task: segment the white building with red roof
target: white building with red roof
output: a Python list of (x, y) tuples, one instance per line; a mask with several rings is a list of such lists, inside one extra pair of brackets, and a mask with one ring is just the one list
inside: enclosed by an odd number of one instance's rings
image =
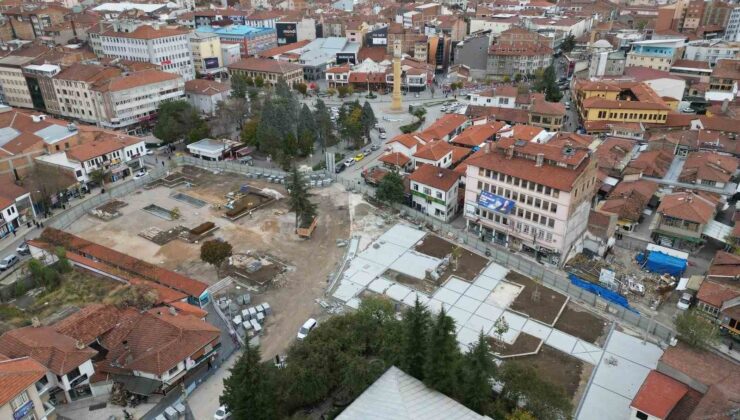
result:
[(453, 170), (426, 164), (422, 164), (409, 176), (412, 207), (421, 212), (445, 222), (450, 221), (457, 213), (459, 206), (459, 183), (461, 175)]

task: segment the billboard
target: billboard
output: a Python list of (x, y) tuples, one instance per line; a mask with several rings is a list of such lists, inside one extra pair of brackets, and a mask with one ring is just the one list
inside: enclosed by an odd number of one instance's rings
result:
[(277, 44), (280, 46), (289, 44), (294, 43), (298, 41), (297, 30), (297, 24), (293, 23), (277, 22), (275, 26), (277, 37)]
[(336, 62), (337, 64), (348, 63), (355, 64), (356, 62), (356, 57), (354, 53), (337, 53), (336, 56)]
[(493, 211), (500, 213), (506, 214), (510, 214), (513, 212), (515, 205), (515, 201), (485, 191), (481, 191), (481, 193), (478, 202), (479, 206), (488, 210)]
[(214, 69), (219, 67), (219, 61), (218, 57), (209, 57), (203, 59), (205, 69)]

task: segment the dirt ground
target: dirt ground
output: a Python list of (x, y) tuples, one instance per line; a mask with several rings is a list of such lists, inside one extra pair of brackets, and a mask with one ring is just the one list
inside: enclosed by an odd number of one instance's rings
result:
[[(199, 245), (176, 240), (160, 246), (137, 235), (143, 230), (152, 227), (167, 230), (179, 225), (196, 226), (209, 220), (219, 227), (212, 236), (231, 242), (235, 253), (255, 252), (259, 254), (269, 254), (290, 266), (279, 284), (252, 298), (257, 302), (269, 302), (275, 315), (267, 318), (261, 342), (263, 356), (267, 359), (284, 352), (305, 320), (320, 313), (320, 309), (314, 300), (324, 296), (328, 275), (337, 269), (346, 249), (337, 247), (336, 240), (348, 238), (350, 233), (348, 194), (339, 186), (311, 190), (315, 195), (313, 200), (318, 206), (319, 224), (311, 239), (299, 239), (294, 232), (294, 216), (288, 212), (286, 198), (254, 211), (252, 215), (233, 222), (225, 219), (215, 205), (224, 203), (228, 192), (238, 190), (244, 183), (256, 188), (268, 188), (285, 195), (284, 186), (229, 173), (214, 173), (195, 168), (186, 167), (181, 170), (196, 181), (196, 185), (188, 188), (185, 184), (172, 189), (162, 186), (140, 191), (121, 199), (129, 204), (120, 209), (122, 216), (107, 223), (86, 215), (67, 229), (71, 232), (90, 240), (211, 284), (217, 281), (216, 270), (199, 259)], [(150, 204), (155, 204), (165, 208), (179, 207), (181, 214), (180, 220), (167, 221), (140, 209)], [(170, 197), (176, 190), (208, 202), (209, 206), (198, 208)]]
[(539, 291), (540, 297), (538, 302), (533, 301), (532, 293), (538, 285), (533, 280), (523, 275), (510, 270), (506, 277), (507, 280), (521, 285), (525, 287), (511, 305), (511, 309), (524, 313), (535, 319), (543, 322), (548, 325), (552, 325), (556, 320), (566, 300), (565, 296), (547, 287), (541, 285), (536, 289)]
[(542, 340), (538, 338), (523, 332), (520, 332), (513, 344), (500, 343), (493, 337), (488, 338), (489, 344), (494, 351), (502, 356), (512, 356), (530, 353), (532, 353), (536, 351), (542, 342)]
[[(452, 264), (440, 278), (440, 284), (446, 280), (451, 275), (455, 275), (469, 281), (473, 281), (480, 272), (488, 263), (487, 259), (466, 249), (460, 247), (460, 256), (457, 266), (457, 270), (453, 269)], [(441, 259), (452, 252), (456, 245), (436, 235), (427, 234), (415, 248), (416, 251)]]
[(558, 388), (563, 390), (576, 406), (584, 390), (593, 367), (572, 356), (566, 354), (545, 344), (543, 344), (539, 352), (535, 355), (521, 357), (514, 359), (517, 362), (533, 367), (538, 373), (541, 378), (550, 382)]
[(578, 306), (573, 303), (569, 302), (563, 311), (555, 324), (554, 328), (595, 344), (602, 345), (605, 340), (608, 328), (608, 324), (605, 320)]

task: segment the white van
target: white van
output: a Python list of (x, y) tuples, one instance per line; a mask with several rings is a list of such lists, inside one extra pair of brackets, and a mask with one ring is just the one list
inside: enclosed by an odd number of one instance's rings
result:
[(297, 334), (297, 339), (299, 340), (303, 340), (308, 335), (310, 331), (316, 327), (317, 323), (316, 319), (310, 318), (302, 325)]

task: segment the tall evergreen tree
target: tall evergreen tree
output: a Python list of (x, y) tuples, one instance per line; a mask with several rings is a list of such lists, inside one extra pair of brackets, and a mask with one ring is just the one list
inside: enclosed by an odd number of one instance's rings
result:
[(462, 392), (463, 402), (466, 406), (481, 414), (485, 412), (487, 405), (492, 401), (492, 394), (491, 381), (496, 372), (496, 366), (493, 361), (488, 343), (485, 335), (481, 332), (477, 343), (470, 351), (463, 356), (462, 370), (463, 380)]
[(458, 371), (460, 354), (455, 333), (455, 324), (453, 319), (446, 315), (443, 308), (434, 321), (430, 334), (424, 379), (424, 382), (430, 387), (455, 398), (458, 394), (457, 390), (458, 380)]
[(237, 98), (242, 99), (246, 98), (248, 85), (246, 77), (240, 74), (235, 74), (231, 80), (231, 94), (230, 94), (232, 98)]
[(326, 147), (333, 145), (333, 124), (328, 109), (322, 99), (318, 99), (315, 106), (314, 117), (316, 124), (317, 139), (323, 151), (325, 151)]
[(533, 88), (534, 90), (545, 94), (545, 100), (552, 102), (558, 102), (563, 97), (559, 87), (557, 85), (556, 74), (554, 66), (550, 65), (542, 71), (537, 74)]
[(289, 193), (288, 203), (290, 211), (295, 212), (295, 219), (296, 227), (298, 227), (311, 222), (316, 215), (316, 205), (309, 200), (312, 195), (309, 191), (305, 181), (295, 166), (291, 171), (287, 186)]
[(247, 345), (239, 359), (230, 371), (230, 376), (224, 380), (224, 391), (219, 399), (221, 404), (226, 405), (235, 420), (270, 420), (277, 417), (276, 406), (277, 395), (274, 376), (268, 367), (260, 362), (261, 358), (259, 348)]
[(362, 108), (361, 120), (363, 129), (365, 135), (369, 138), (369, 134), (371, 130), (374, 126), (377, 121), (374, 112), (370, 103), (366, 101), (363, 105)]
[(402, 368), (404, 371), (420, 380), (424, 380), (424, 372), (426, 363), (429, 333), (431, 321), (431, 316), (427, 309), (423, 306), (417, 297), (414, 307), (408, 310), (405, 314), (402, 322), (404, 331), (403, 341)]
[(299, 155), (306, 156), (313, 152), (314, 144), (317, 137), (317, 123), (314, 118), (313, 114), (306, 104), (304, 104), (301, 109), (298, 118), (297, 130), (298, 132), (298, 143)]

